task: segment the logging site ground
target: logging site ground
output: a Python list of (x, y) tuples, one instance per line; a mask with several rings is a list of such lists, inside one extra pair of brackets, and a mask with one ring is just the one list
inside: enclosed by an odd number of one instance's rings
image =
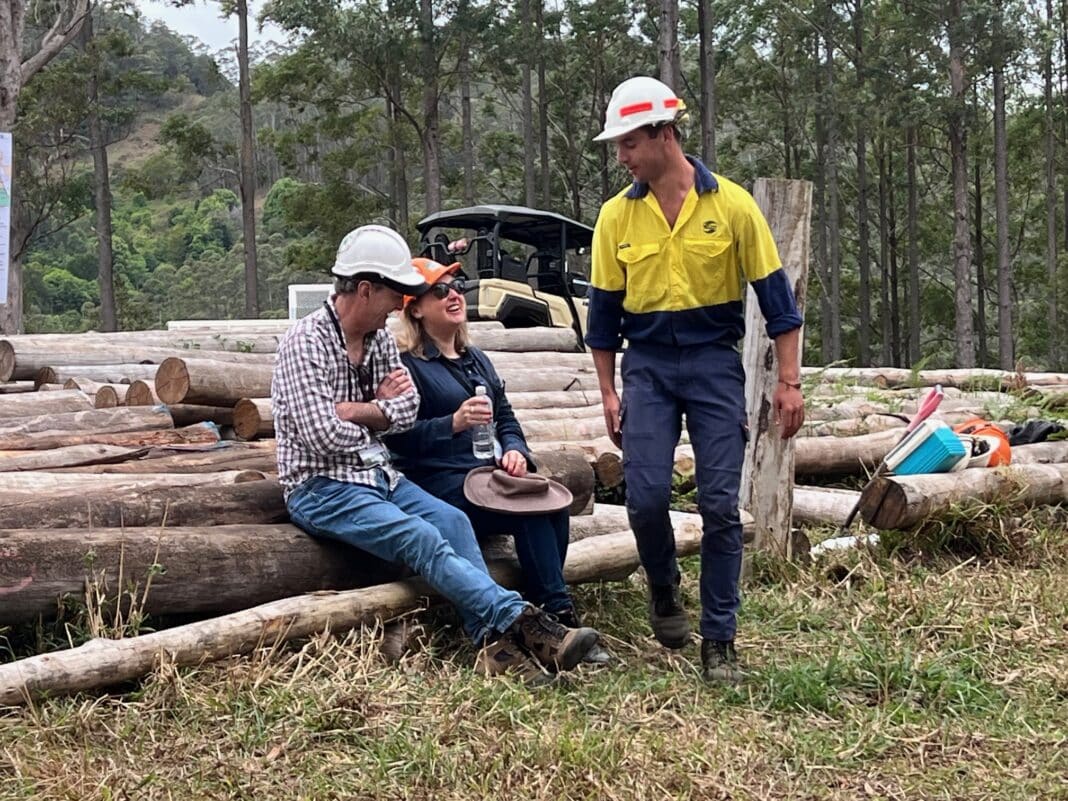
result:
[[(375, 631), (328, 635), (196, 669), (161, 668), (143, 682), (113, 691), (45, 701), (0, 713), (0, 798), (115, 799), (269, 798), (542, 799), (1052, 799), (1068, 797), (1065, 762), (1068, 691), (1068, 543), (1062, 519), (1049, 510), (1020, 517), (990, 506), (971, 508), (921, 534), (884, 538), (879, 548), (847, 552), (797, 568), (758, 559), (745, 592), (738, 644), (750, 675), (738, 688), (706, 687), (699, 678), (695, 649), (673, 654), (657, 646), (648, 633), (641, 580), (580, 587), (579, 600), (619, 661), (607, 668), (579, 670), (566, 684), (534, 692), (511, 680), (481, 680), (469, 669), (475, 654), (463, 644), (452, 616), (439, 610), (414, 617), (428, 642), (394, 666), (382, 660)], [(61, 631), (7, 632), (9, 646), (36, 650), (33, 637), (63, 636)], [(685, 560), (684, 594), (690, 610), (697, 609), (695, 559)], [(86, 617), (85, 627), (109, 625)]]

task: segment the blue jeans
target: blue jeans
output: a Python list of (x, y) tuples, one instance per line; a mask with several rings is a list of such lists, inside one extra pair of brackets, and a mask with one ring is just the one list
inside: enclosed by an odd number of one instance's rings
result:
[(518, 593), (502, 588), (490, 577), (470, 523), (462, 512), (428, 494), (407, 479), (401, 478), (395, 489), (390, 491), (385, 473), (376, 470), (376, 486), (365, 486), (316, 477), (302, 483), (288, 496), (287, 507), (292, 521), (309, 535), (340, 541), (388, 561), (404, 564), (421, 576), (433, 589), (456, 606), (466, 631), (477, 645), (495, 632), (505, 632), (524, 609), (525, 603)]
[(624, 354), (622, 365), (623, 460), (628, 514), (642, 563), (651, 584), (675, 584), (679, 577), (674, 536), (669, 516), (674, 454), (681, 431), (681, 416), (685, 415), (695, 458), (699, 510), (703, 524), (700, 591), (702, 611), (699, 631), (705, 639), (729, 640), (735, 637), (743, 533), (737, 504), (747, 435), (744, 395), (744, 371), (737, 351), (723, 346), (673, 347), (631, 344)]

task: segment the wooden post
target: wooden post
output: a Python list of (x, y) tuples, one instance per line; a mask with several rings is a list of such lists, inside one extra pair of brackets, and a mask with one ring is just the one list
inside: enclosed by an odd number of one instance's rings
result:
[[(740, 494), (740, 506), (753, 515), (755, 522), (755, 547), (771, 550), (792, 558), (791, 530), (794, 455), (792, 442), (784, 442), (774, 421), (774, 401), (778, 372), (774, 343), (767, 336), (764, 322), (754, 291), (750, 288), (747, 294), (743, 362), (746, 374), (747, 413), (750, 429)], [(771, 227), (783, 266), (803, 316), (807, 284), (812, 186), (808, 181), (771, 179), (758, 179), (754, 188), (754, 197)]]

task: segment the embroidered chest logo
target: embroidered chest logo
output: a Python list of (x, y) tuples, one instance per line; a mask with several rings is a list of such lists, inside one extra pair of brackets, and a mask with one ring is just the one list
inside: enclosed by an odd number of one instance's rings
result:
[(703, 222), (703, 229), (705, 233), (709, 234), (713, 234), (717, 231), (718, 223), (712, 220), (707, 220)]

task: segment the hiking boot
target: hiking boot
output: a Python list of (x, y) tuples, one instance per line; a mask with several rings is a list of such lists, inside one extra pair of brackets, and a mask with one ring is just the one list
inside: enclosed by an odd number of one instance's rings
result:
[[(610, 652), (597, 641), (590, 649), (582, 660), (585, 664), (603, 665), (611, 662), (613, 658)], [(551, 613), (561, 624), (568, 628), (577, 629), (581, 627), (577, 613), (573, 607), (568, 609)]]
[(558, 622), (553, 616), (534, 606), (528, 604), (509, 629), (515, 636), (516, 641), (534, 656), (543, 666), (554, 672), (572, 669), (584, 658), (599, 638), (599, 634), (592, 628), (569, 628)]
[(704, 639), (701, 648), (702, 674), (705, 681), (712, 683), (736, 683), (741, 680), (743, 674), (737, 663), (737, 657), (733, 640), (729, 641), (720, 641)]
[(673, 649), (681, 649), (690, 642), (690, 627), (687, 615), (681, 603), (678, 585), (656, 585), (650, 584), (649, 612), (650, 622), (655, 637), (663, 646)]
[(497, 640), (483, 647), (476, 658), (475, 670), (488, 677), (504, 675), (509, 675), (519, 679), (529, 687), (543, 686), (552, 682), (554, 678), (521, 647), (512, 633), (506, 633)]

